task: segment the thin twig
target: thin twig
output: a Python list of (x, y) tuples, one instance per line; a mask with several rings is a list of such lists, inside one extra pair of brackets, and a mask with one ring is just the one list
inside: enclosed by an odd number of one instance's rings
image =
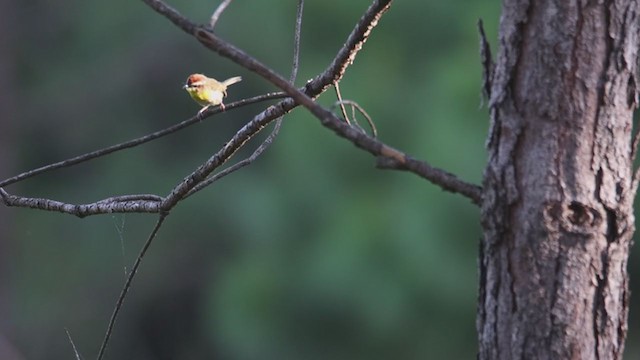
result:
[(110, 319), (106, 332), (97, 357), (97, 360), (101, 360), (105, 353), (108, 344), (116, 321), (128, 291), (145, 254), (158, 232), (168, 214), (167, 212), (161, 212), (157, 221), (154, 227), (142, 248), (130, 272), (118, 298), (113, 312)]
[(79, 353), (71, 336), (70, 333), (67, 328), (64, 328), (65, 331), (68, 337), (69, 341), (72, 346), (76, 359), (77, 360), (82, 360), (82, 358)]
[[(0, 188), (46, 172), (78, 164), (122, 150), (135, 147), (156, 139), (176, 132), (187, 127), (200, 122), (201, 118), (196, 116), (172, 126), (150, 134), (118, 144), (94, 151), (25, 172), (10, 178), (8, 178), (0, 182)], [(239, 107), (263, 101), (287, 97), (287, 95), (281, 92), (260, 95), (234, 102), (226, 105), (226, 111)], [(217, 113), (222, 112), (218, 106), (203, 113), (202, 119)]]
[(340, 108), (344, 118), (347, 123), (347, 124), (351, 125), (349, 118), (346, 112), (346, 107), (345, 109), (344, 105), (339, 85), (339, 82), (335, 81), (337, 82), (334, 82), (334, 87)]
[(223, 0), (213, 13), (210, 19), (209, 25), (212, 30), (215, 26), (219, 18), (222, 13), (231, 2), (233, 0)]
[(290, 75), (290, 81), (293, 86), (296, 80), (299, 68), (300, 51), (301, 33), (302, 22), (302, 18), (304, 7), (304, 0), (299, 0), (298, 3), (296, 13), (296, 19), (294, 33), (293, 61), (292, 67), (292, 71)]
[(356, 102), (351, 100), (339, 100), (333, 107), (340, 105), (343, 109), (345, 104), (352, 106), (352, 117), (356, 123), (355, 110), (356, 108), (360, 114), (365, 118), (368, 123), (370, 127), (372, 132), (372, 136), (376, 138), (378, 133), (374, 122), (371, 116), (365, 111), (363, 107)]

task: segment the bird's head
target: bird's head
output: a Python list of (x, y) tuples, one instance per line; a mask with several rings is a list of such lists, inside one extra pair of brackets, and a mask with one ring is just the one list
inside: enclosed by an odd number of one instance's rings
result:
[(198, 88), (202, 88), (206, 83), (207, 77), (202, 74), (191, 74), (187, 79), (186, 83), (183, 87), (183, 89), (187, 90), (192, 89), (190, 90), (195, 90)]

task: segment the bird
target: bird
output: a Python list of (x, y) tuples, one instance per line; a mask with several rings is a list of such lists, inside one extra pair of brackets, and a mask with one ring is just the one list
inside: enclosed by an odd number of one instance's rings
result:
[(220, 105), (221, 110), (225, 111), (223, 100), (227, 95), (227, 87), (233, 84), (240, 82), (242, 79), (239, 75), (220, 82), (213, 78), (210, 78), (202, 74), (196, 73), (189, 76), (183, 88), (188, 92), (192, 99), (202, 106), (202, 109), (198, 112), (197, 116), (199, 116), (207, 109), (211, 106)]

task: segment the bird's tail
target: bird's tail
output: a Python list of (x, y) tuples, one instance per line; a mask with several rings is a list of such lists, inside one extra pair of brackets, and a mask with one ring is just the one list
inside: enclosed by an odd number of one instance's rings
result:
[(226, 87), (239, 82), (243, 79), (239, 76), (236, 77), (233, 77), (223, 81), (222, 84)]

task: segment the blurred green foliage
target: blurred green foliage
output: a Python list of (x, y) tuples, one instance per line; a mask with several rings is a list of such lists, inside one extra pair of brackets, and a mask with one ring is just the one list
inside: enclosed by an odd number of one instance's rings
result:
[[(127, 300), (107, 356), (113, 359), (465, 359), (475, 358), (476, 254), (480, 233), (478, 209), (461, 196), (448, 194), (410, 173), (375, 170), (374, 159), (333, 134), (300, 108), (286, 118), (277, 141), (257, 162), (184, 202), (173, 212), (147, 256)], [(15, 27), (3, 56), (14, 65), (11, 81), (17, 102), (15, 121), (15, 168), (10, 175), (155, 131), (190, 117), (199, 109), (180, 87), (188, 74), (198, 71), (220, 79), (240, 74), (245, 80), (230, 90), (229, 101), (275, 90), (257, 76), (208, 51), (139, 1), (56, 1), (34, 0), (9, 4)], [(496, 44), (500, 3), (493, 1), (455, 2), (414, 0), (394, 2), (340, 84), (344, 97), (358, 102), (373, 116), (383, 141), (479, 184), (485, 160), (484, 142), (488, 121), (487, 109), (480, 108), (480, 67), (476, 21), (483, 17), (490, 41)], [(21, 209), (11, 209), (12, 225), (7, 240), (4, 311), (0, 331), (26, 359), (73, 358), (63, 328), (68, 328), (83, 356), (95, 355), (125, 275), (155, 220), (151, 215), (101, 216), (80, 220), (68, 216)], [(44, 175), (7, 188), (15, 193), (85, 203), (116, 194), (145, 193), (163, 194), (228, 140), (246, 122), (267, 105), (261, 104), (228, 112), (166, 138), (81, 165)], [(219, 21), (216, 32), (287, 77), (290, 71), (296, 1), (235, 1)], [(327, 66), (370, 1), (306, 1), (302, 35), (299, 86)], [(198, 22), (206, 22), (217, 1), (173, 2), (178, 11)], [(636, 317), (633, 309), (628, 355), (638, 354)], [(330, 106), (336, 98), (331, 89), (318, 100)], [(257, 138), (235, 157), (247, 156), (259, 142)]]

